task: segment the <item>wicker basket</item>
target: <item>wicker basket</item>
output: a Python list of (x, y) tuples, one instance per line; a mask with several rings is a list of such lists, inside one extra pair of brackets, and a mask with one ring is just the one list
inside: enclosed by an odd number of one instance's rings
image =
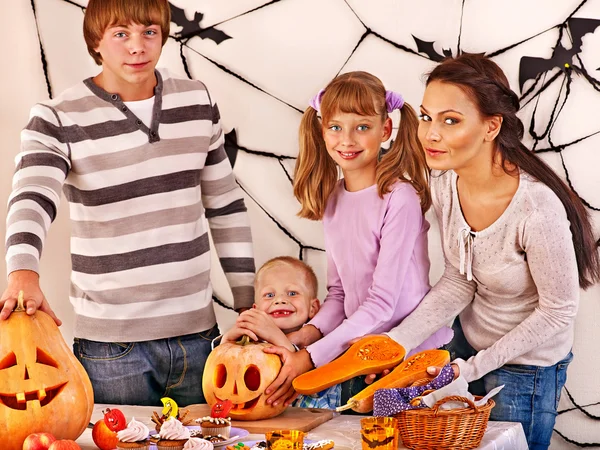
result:
[[(475, 448), (479, 445), (484, 435), (491, 410), (496, 403), (490, 398), (485, 406), (478, 407), (469, 399), (458, 396), (449, 396), (440, 400), (431, 408), (407, 410), (393, 416), (398, 419), (399, 433), (405, 447), (415, 450), (467, 450)], [(439, 409), (442, 404), (450, 401), (461, 401), (469, 404), (469, 408), (460, 408), (447, 410)], [(474, 397), (477, 401), (483, 397)]]

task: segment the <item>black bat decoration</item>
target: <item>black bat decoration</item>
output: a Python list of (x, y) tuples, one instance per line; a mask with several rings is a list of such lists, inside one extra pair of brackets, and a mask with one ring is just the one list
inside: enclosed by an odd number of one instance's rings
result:
[(417, 52), (426, 54), (432, 61), (438, 62), (442, 61), (444, 58), (452, 56), (452, 51), (449, 49), (442, 49), (443, 54), (441, 55), (433, 48), (434, 41), (430, 41), (432, 42), (422, 40), (412, 35), (413, 38), (417, 46)]
[(234, 167), (236, 161), (238, 150), (237, 139), (237, 135), (235, 129), (232, 129), (230, 132), (225, 134), (225, 138), (224, 147), (227, 155), (232, 167)]
[(192, 37), (197, 36), (203, 39), (209, 39), (218, 44), (226, 40), (232, 38), (224, 32), (213, 27), (211, 27), (204, 29), (199, 25), (203, 18), (203, 13), (199, 12), (195, 12), (193, 21), (188, 20), (183, 9), (179, 8), (171, 3), (169, 3), (171, 12), (171, 21), (183, 28), (175, 34), (176, 39), (181, 40), (188, 39)]
[(365, 435), (361, 433), (362, 435), (362, 440), (366, 443), (369, 448), (373, 448), (373, 449), (380, 446), (384, 446), (388, 444), (393, 441), (395, 437), (394, 436), (390, 436), (383, 439), (384, 440), (379, 440), (375, 439), (372, 441), (368, 439)]
[(572, 64), (573, 58), (581, 52), (582, 42), (582, 37), (589, 33), (593, 33), (600, 24), (600, 20), (584, 18), (570, 18), (560, 27), (565, 27), (572, 40), (572, 46), (567, 50), (560, 41), (555, 46), (551, 57), (547, 59), (536, 57), (525, 56), (521, 58), (519, 70), (519, 85), (522, 93), (523, 86), (528, 80), (535, 79), (541, 74), (552, 69), (557, 68), (565, 71)]

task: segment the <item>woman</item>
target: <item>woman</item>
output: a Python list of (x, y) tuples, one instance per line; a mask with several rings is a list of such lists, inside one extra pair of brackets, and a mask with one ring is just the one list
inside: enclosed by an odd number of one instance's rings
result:
[(516, 421), (522, 423), (531, 450), (549, 447), (561, 390), (566, 380), (566, 369), (572, 358), (573, 327), (578, 305), (580, 287), (585, 288), (600, 280), (599, 258), (587, 212), (579, 199), (544, 162), (522, 144), (523, 124), (517, 116), (519, 102), (501, 69), (492, 61), (481, 55), (465, 55), (443, 61), (429, 74), (421, 109), (419, 137), (432, 173), (430, 180), (434, 207), (439, 222), (445, 259), (445, 272), (414, 312), (387, 334), (409, 350), (458, 314), (453, 327), (456, 334), (448, 347), (455, 358), (454, 367), (471, 385), (472, 392), (478, 395), (504, 383), (504, 389), (495, 397), (496, 405), (491, 414), (491, 420)]

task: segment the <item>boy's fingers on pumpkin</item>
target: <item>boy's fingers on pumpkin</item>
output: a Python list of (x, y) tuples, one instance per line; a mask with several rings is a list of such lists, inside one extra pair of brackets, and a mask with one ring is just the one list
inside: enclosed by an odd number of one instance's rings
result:
[(7, 298), (9, 299), (4, 300), (4, 304), (1, 311), (0, 312), (0, 320), (4, 320), (8, 318), (14, 309), (16, 305), (16, 300), (12, 298)]
[(229, 336), (228, 337), (228, 341), (236, 341), (242, 337), (246, 335), (253, 341), (258, 341), (259, 339), (255, 333), (251, 330), (247, 328), (240, 325), (233, 329), (228, 332)]
[(291, 379), (286, 379), (284, 383), (271, 395), (269, 399), (272, 399), (273, 406), (276, 406), (281, 403), (287, 399), (286, 393), (291, 389), (293, 389), (291, 385)]
[(286, 394), (286, 399), (284, 402), (284, 406), (288, 406), (293, 403), (295, 399), (299, 396), (299, 393), (294, 390), (293, 386), (290, 388)]

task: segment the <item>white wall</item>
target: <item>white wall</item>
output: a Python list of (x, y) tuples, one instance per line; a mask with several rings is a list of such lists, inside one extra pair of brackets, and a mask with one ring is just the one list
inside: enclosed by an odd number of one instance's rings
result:
[[(219, 102), (226, 132), (235, 126), (241, 146), (274, 154), (295, 156), (297, 152), (297, 126), (308, 99), (340, 70), (365, 69), (378, 75), (388, 87), (400, 90), (414, 107), (419, 105), (423, 87), (420, 75), (433, 66), (429, 60), (398, 50), (375, 36), (368, 36), (352, 54), (365, 29), (361, 21), (384, 37), (415, 49), (411, 34), (437, 43), (438, 48), (456, 48), (462, 0), (431, 0), (427, 2), (400, 0), (286, 0), (218, 26), (234, 38), (217, 45), (209, 40), (192, 39), (186, 52), (192, 76), (203, 79)], [(0, 91), (0, 197), (5, 202), (9, 194), (14, 159), (19, 147), (19, 130), (26, 124), (30, 105), (47, 98), (34, 20), (29, 0), (3, 0), (0, 4), (0, 17), (5, 18), (0, 48), (2, 65)], [(467, 3), (463, 17), (462, 48), (468, 51), (491, 51), (525, 39), (564, 21), (580, 0), (549, 2), (542, 0), (507, 0), (503, 2), (481, 0)], [(40, 30), (47, 56), (50, 77), (55, 94), (85, 77), (94, 75), (98, 70), (87, 54), (81, 33), (82, 10), (61, 0), (36, 0)], [(321, 225), (294, 217), (298, 206), (291, 193), (291, 186), (277, 160), (240, 153), (235, 168), (238, 179), (254, 199), (304, 244), (323, 248)], [(600, 402), (600, 385), (596, 382), (600, 365), (595, 344), (600, 335), (600, 285), (582, 294), (581, 309), (577, 320), (576, 357), (569, 371), (568, 387), (579, 404)], [(70, 271), (68, 208), (62, 207), (50, 231), (42, 260), (42, 287), (51, 304), (64, 323), (61, 330), (69, 343), (72, 339), (72, 310), (68, 300), (68, 276)], [(578, 77), (552, 136), (561, 144), (600, 129), (597, 119), (600, 95)], [(600, 184), (596, 175), (600, 159), (598, 138), (592, 138), (563, 151), (566, 166), (578, 192), (589, 202), (600, 208)], [(281, 232), (253, 200), (247, 199), (253, 227), (257, 265), (274, 256), (283, 254), (298, 255), (298, 246)], [(190, 19), (195, 8), (205, 13), (203, 27), (226, 20), (267, 2), (263, 0), (173, 0), (174, 4), (187, 9)], [(496, 58), (507, 72), (514, 87), (518, 87), (518, 65), (521, 55), (549, 57), (557, 32), (550, 31)], [(600, 427), (575, 410), (558, 416), (557, 429), (578, 442), (600, 442)], [(600, 31), (585, 37), (582, 59), (595, 77), (600, 64)], [(160, 64), (183, 74), (178, 46), (171, 39), (166, 46)], [(440, 277), (441, 257), (435, 223), (430, 236), (433, 281)], [(306, 257), (319, 273), (321, 298), (325, 295), (323, 254), (308, 250)], [(540, 100), (539, 121), (547, 118), (558, 88), (552, 89)], [(223, 275), (215, 270), (214, 285), (219, 297), (230, 298)], [(587, 3), (579, 13), (579, 17), (600, 18), (598, 1)], [(265, 93), (220, 70), (202, 54), (246, 78)], [(219, 321), (223, 329), (231, 324), (233, 314), (218, 308)], [(543, 156), (564, 177), (558, 153)], [(576, 448), (555, 436), (552, 449)], [(522, 112), (526, 120), (532, 113), (531, 105)], [(561, 409), (569, 408), (571, 403), (562, 398)], [(293, 171), (293, 161), (286, 161), (287, 172)], [(0, 276), (0, 289), (4, 290), (7, 281)], [(5, 223), (0, 221), (0, 234), (4, 235)], [(595, 222), (600, 223), (598, 212), (592, 212)], [(598, 416), (600, 408), (588, 408)], [(2, 260), (0, 271), (6, 270)]]

